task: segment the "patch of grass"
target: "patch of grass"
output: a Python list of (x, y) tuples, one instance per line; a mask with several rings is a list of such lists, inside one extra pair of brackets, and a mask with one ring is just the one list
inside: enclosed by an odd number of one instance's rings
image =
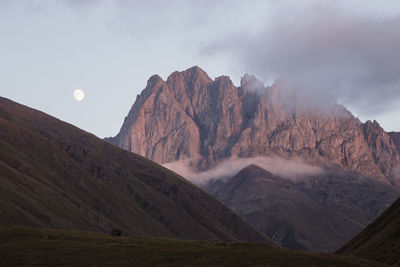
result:
[(106, 265), (127, 266), (382, 266), (377, 263), (352, 257), (282, 249), (261, 244), (251, 243), (226, 243), (222, 242), (214, 243), (198, 241), (186, 241), (169, 239), (134, 237), (112, 237), (107, 235), (89, 232), (58, 230), (51, 230), (35, 228), (22, 228), (18, 227), (4, 228), (0, 227), (0, 265), (5, 266), (25, 265), (56, 266), (102, 266)]

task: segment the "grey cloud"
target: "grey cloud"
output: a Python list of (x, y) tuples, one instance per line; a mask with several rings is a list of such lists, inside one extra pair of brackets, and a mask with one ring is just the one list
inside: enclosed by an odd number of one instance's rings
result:
[(323, 6), (319, 5), (300, 11), (281, 9), (271, 20), (266, 21), (264, 29), (260, 32), (252, 32), (235, 36), (229, 40), (219, 40), (204, 48), (203, 53), (214, 55), (221, 53), (228, 53), (232, 57), (236, 58), (237, 64), (243, 64), (248, 71), (264, 79), (272, 77), (278, 77), (293, 86), (300, 87), (322, 97), (332, 97), (344, 103), (349, 104), (365, 113), (381, 112), (394, 106), (400, 99), (400, 16), (375, 17), (353, 13), (345, 13), (331, 5)]
[(221, 161), (218, 165), (213, 168), (203, 172), (194, 172), (185, 161), (178, 161), (164, 164), (163, 166), (179, 174), (195, 184), (199, 185), (203, 185), (214, 179), (228, 179), (232, 177), (245, 167), (254, 164), (264, 169), (269, 171), (273, 174), (292, 181), (297, 181), (315, 175), (320, 174), (324, 172), (321, 168), (307, 164), (298, 159), (292, 159), (290, 160), (278, 157), (262, 157), (242, 158), (232, 157), (232, 158)]
[(399, 165), (395, 167), (394, 166), (392, 173), (393, 171), (393, 176), (391, 177), (392, 181), (391, 182), (396, 185), (400, 185), (400, 165)]

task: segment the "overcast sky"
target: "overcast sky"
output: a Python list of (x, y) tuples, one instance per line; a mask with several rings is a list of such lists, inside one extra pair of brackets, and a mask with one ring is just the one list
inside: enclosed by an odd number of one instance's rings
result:
[[(372, 1), (363, 0), (355, 1), (286, 1), (170, 0), (148, 1), (110, 0), (0, 0), (0, 95), (43, 111), (102, 137), (116, 135), (131, 106), (151, 75), (158, 73), (163, 79), (176, 70), (184, 70), (195, 65), (201, 66), (212, 78), (228, 74), (237, 86), (243, 73), (251, 73), (267, 83), (278, 77), (317, 93), (332, 96), (345, 105), (362, 120), (375, 119), (388, 131), (400, 131), (400, 0)], [(80, 103), (72, 98), (73, 89), (82, 89), (86, 96)]]

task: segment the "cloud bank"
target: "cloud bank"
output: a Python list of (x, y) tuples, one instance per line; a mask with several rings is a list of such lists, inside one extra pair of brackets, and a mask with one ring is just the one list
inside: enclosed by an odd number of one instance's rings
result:
[(283, 5), (280, 10), (265, 23), (265, 27), (260, 32), (250, 31), (246, 34), (234, 36), (228, 40), (218, 40), (204, 48), (204, 53), (214, 55), (218, 53), (228, 53), (233, 57), (237, 58), (237, 64), (243, 64), (247, 70), (265, 80), (271, 77), (278, 77), (293, 86), (301, 88), (321, 97), (333, 98), (358, 110), (362, 110), (365, 115), (383, 112), (395, 107), (400, 99), (400, 54), (398, 50), (400, 46), (400, 15), (384, 16), (373, 16), (363, 13), (345, 13), (344, 9), (332, 4), (314, 4), (302, 9), (297, 10)]
[(391, 181), (394, 185), (399, 186), (400, 186), (400, 165), (396, 166), (395, 166), (392, 171), (392, 181)]
[(321, 168), (307, 164), (297, 159), (288, 160), (278, 157), (263, 157), (241, 158), (235, 157), (222, 161), (215, 167), (203, 172), (194, 172), (185, 161), (178, 161), (164, 164), (163, 166), (179, 174), (196, 185), (203, 185), (212, 180), (219, 179), (227, 179), (231, 178), (244, 168), (250, 165), (254, 164), (268, 171), (277, 176), (293, 181), (297, 181), (314, 175), (321, 174), (324, 172)]

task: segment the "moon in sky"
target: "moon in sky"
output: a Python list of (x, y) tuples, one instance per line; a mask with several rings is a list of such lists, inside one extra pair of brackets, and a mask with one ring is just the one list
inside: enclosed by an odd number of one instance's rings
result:
[(83, 91), (79, 89), (75, 89), (73, 92), (73, 96), (76, 101), (82, 101), (84, 99), (85, 95)]

